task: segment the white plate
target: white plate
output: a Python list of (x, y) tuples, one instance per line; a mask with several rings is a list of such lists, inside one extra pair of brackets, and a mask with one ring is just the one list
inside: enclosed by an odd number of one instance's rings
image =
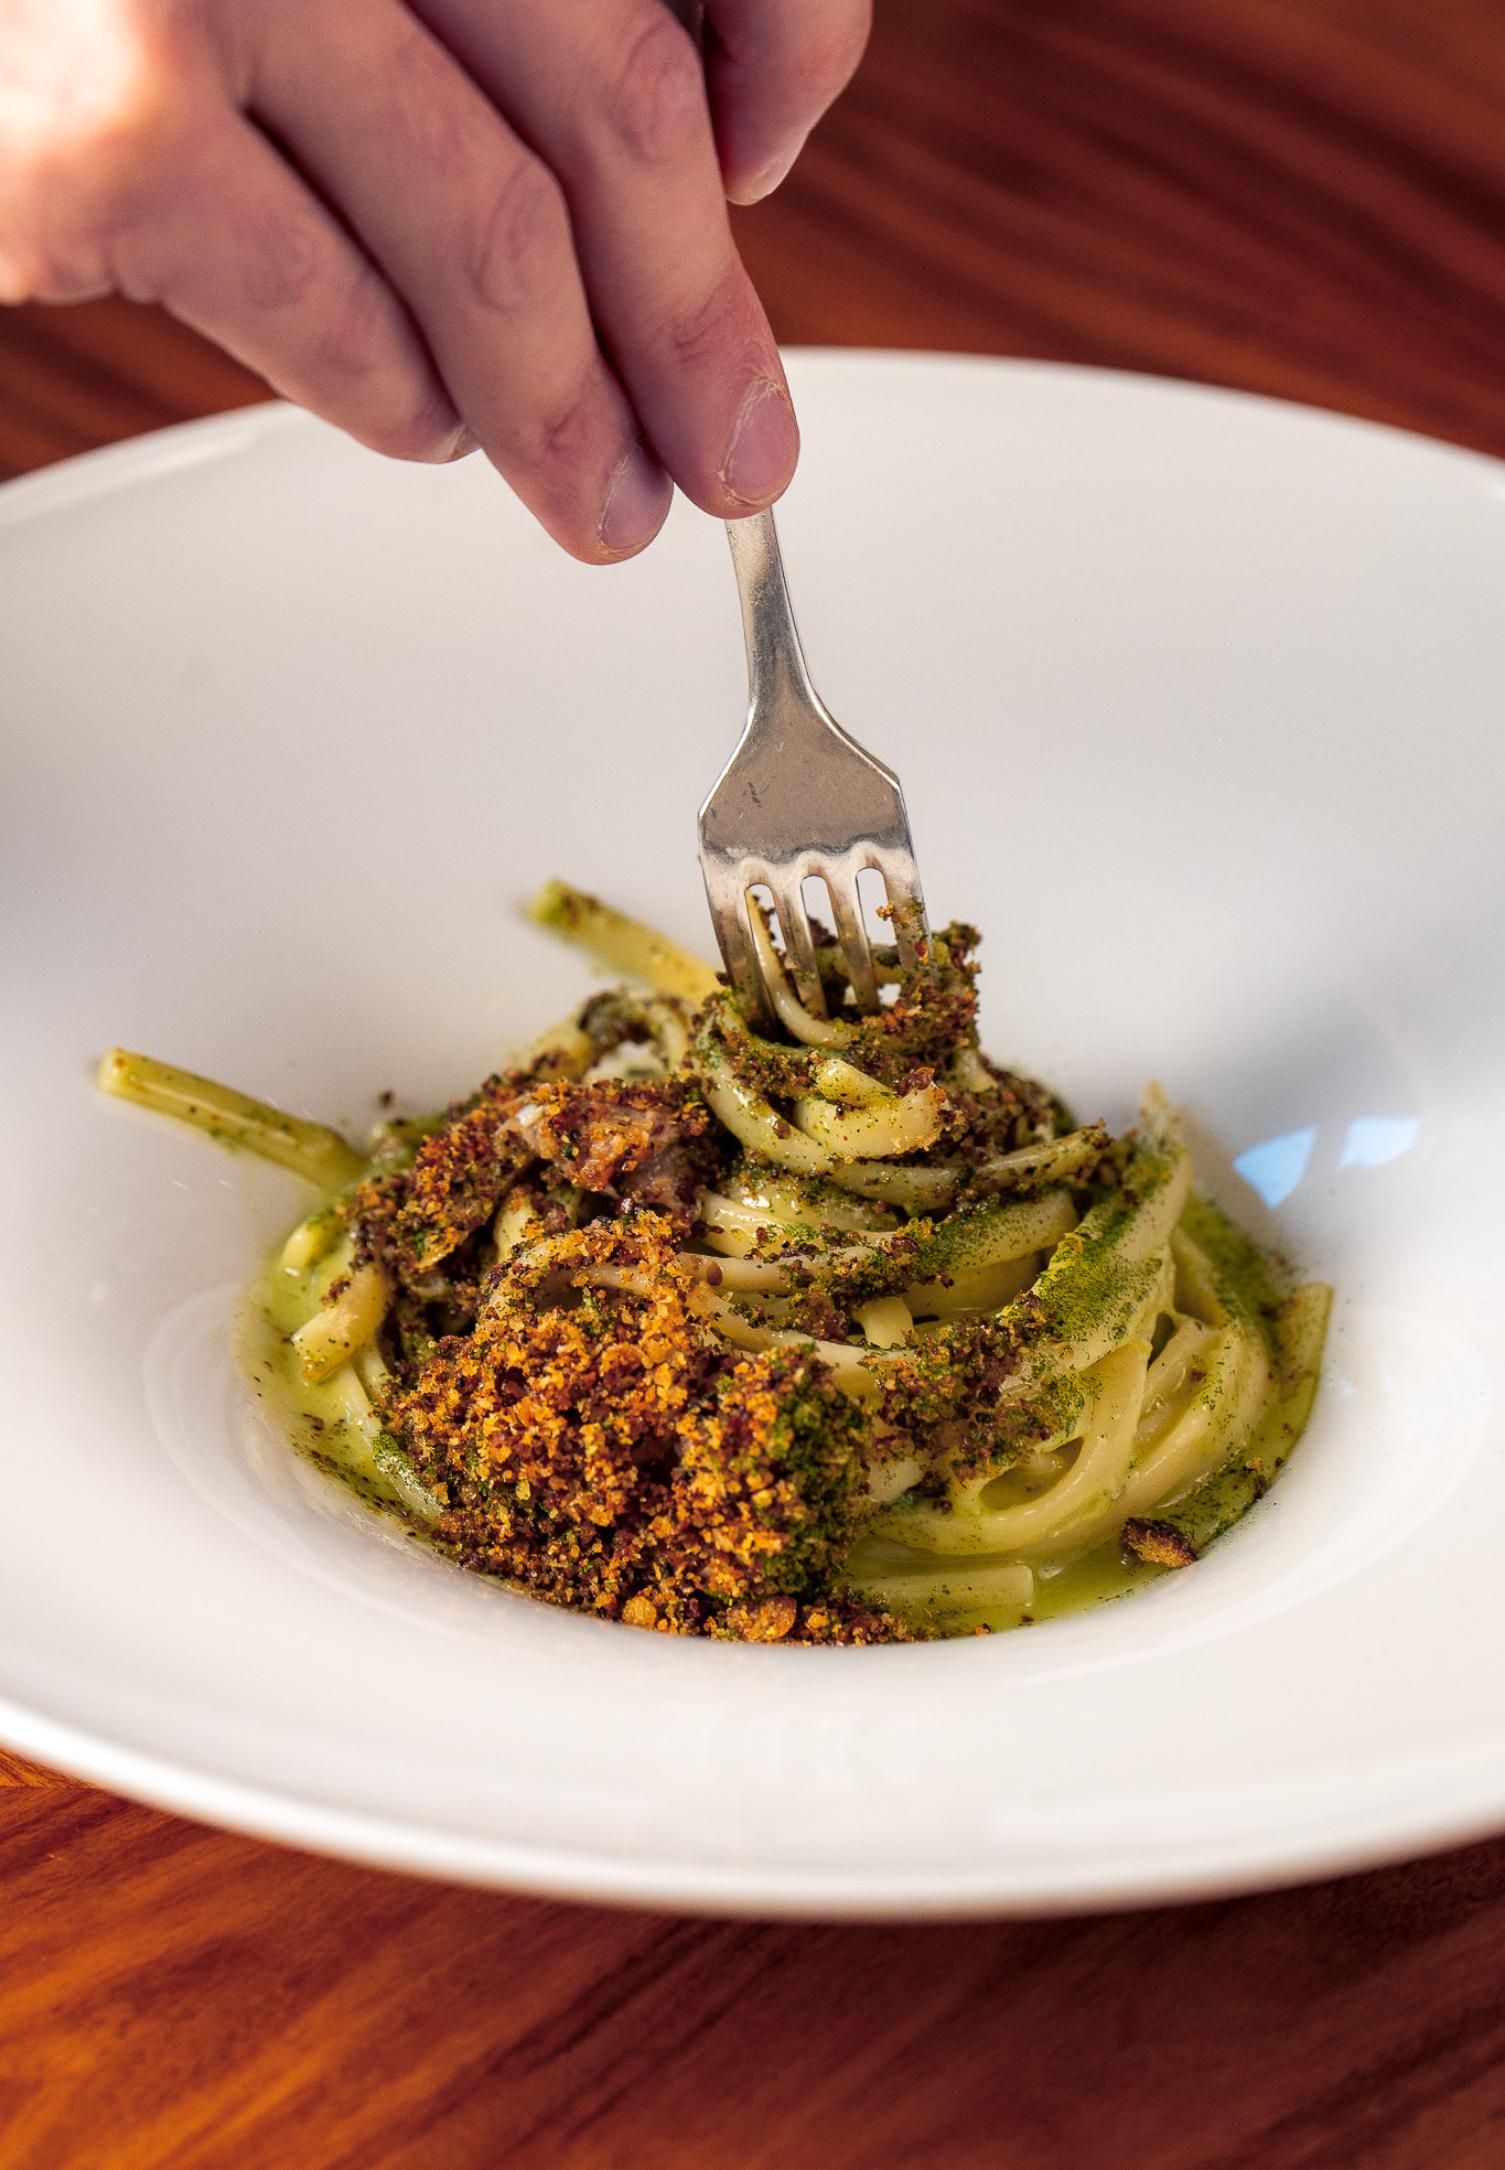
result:
[(1505, 468), (1398, 435), (1236, 396), (1031, 365), (814, 354), (793, 361), (808, 451), (783, 527), (816, 677), (838, 713), (902, 770), (933, 905), (986, 928), (987, 1041), (1117, 1122), (1153, 1073), (1183, 1102), (1226, 1198), (1339, 1290), (1327, 1375), (1311, 1432), (1273, 1496), (1193, 1570), (1095, 1614), (990, 1640), (850, 1652), (731, 1647), (647, 1636), (527, 1603), (423, 1555), (292, 1461), (249, 1403), (227, 1355), (232, 1295), (301, 1203), (296, 1183), (90, 1092), (90, 1062), (117, 1037), (323, 1117), (364, 1122), (381, 1087), (420, 1107), (465, 1087), (587, 987), (585, 970), (511, 912), (556, 869), (703, 942), (693, 809), (731, 742), (743, 700), (737, 611), (721, 533), (683, 506), (646, 559), (604, 574), (566, 563), (476, 461), (447, 473), (385, 465), (295, 414), (263, 410), (142, 440), (0, 492), (5, 974), (4, 1513), (0, 1520), (0, 1737), (123, 1792), (268, 1835), (419, 1871), (614, 1900), (794, 1914), (1025, 1911), (1219, 1891), (1360, 1864), (1505, 1825), (1505, 1473), (1501, 1452), (1501, 700), (1505, 693)]

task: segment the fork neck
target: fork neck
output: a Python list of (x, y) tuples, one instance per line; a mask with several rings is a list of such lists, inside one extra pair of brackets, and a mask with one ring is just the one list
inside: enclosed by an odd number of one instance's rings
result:
[(748, 665), (750, 711), (755, 714), (783, 696), (793, 695), (807, 704), (816, 702), (794, 619), (772, 512), (767, 511), (725, 523), (739, 590)]

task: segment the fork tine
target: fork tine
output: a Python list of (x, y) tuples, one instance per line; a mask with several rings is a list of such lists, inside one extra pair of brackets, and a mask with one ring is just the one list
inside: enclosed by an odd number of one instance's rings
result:
[(744, 893), (741, 910), (733, 920), (729, 941), (723, 944), (723, 955), (729, 962), (733, 987), (745, 1016), (753, 1023), (769, 1027), (774, 1021), (774, 1016), (750, 931), (748, 915), (757, 908), (754, 900)]
[(710, 868), (706, 869), (706, 891), (719, 947), (736, 996), (750, 1018), (767, 1020), (769, 1008), (752, 940), (748, 915), (755, 907), (744, 886), (718, 869), (714, 882)]
[(799, 998), (804, 1007), (818, 1018), (826, 1018), (827, 1006), (818, 971), (811, 929), (803, 897), (801, 879), (797, 876), (773, 885), (774, 903), (783, 937), (786, 969), (791, 972)]
[(869, 941), (855, 889), (855, 878), (849, 882), (827, 876), (827, 886), (835, 918), (838, 944), (844, 968), (851, 984), (858, 1009), (862, 1011), (877, 1011), (880, 1002)]
[(923, 962), (921, 945), (928, 945), (928, 919), (913, 855), (890, 852), (873, 860), (884, 881), (891, 913), (891, 920), (902, 968), (912, 974)]

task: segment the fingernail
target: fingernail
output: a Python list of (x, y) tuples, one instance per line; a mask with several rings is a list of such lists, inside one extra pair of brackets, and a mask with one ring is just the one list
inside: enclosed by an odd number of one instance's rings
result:
[(618, 463), (612, 474), (597, 530), (602, 547), (618, 556), (641, 548), (656, 534), (665, 517), (668, 499), (667, 477), (643, 445), (633, 444)]
[(792, 475), (799, 449), (798, 431), (786, 393), (769, 379), (760, 380), (751, 388), (743, 403), (720, 477), (732, 495), (748, 506), (763, 506), (778, 496)]
[(464, 457), (478, 447), (478, 441), (463, 422), (458, 422), (444, 437), (436, 439), (432, 450), (423, 455), (429, 464), (449, 464)]
[(740, 200), (747, 204), (759, 202), (774, 192), (788, 176), (804, 147), (806, 138), (801, 137), (788, 152), (774, 159), (753, 178)]

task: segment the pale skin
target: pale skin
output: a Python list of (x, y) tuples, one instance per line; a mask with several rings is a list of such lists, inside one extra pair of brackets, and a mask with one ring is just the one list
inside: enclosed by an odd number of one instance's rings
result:
[(708, 513), (737, 518), (774, 500), (788, 483), (798, 455), (797, 429), (773, 335), (732, 240), (726, 202), (753, 203), (777, 187), (814, 124), (855, 70), (868, 32), (870, 0), (708, 0), (700, 45), (662, 0), (43, 0), (0, 0), (0, 302), (70, 302), (112, 292), (159, 303), (257, 370), (278, 390), (382, 453), (440, 463), (480, 447), (553, 537), (577, 559), (604, 564), (636, 554), (659, 531), (675, 484)]

